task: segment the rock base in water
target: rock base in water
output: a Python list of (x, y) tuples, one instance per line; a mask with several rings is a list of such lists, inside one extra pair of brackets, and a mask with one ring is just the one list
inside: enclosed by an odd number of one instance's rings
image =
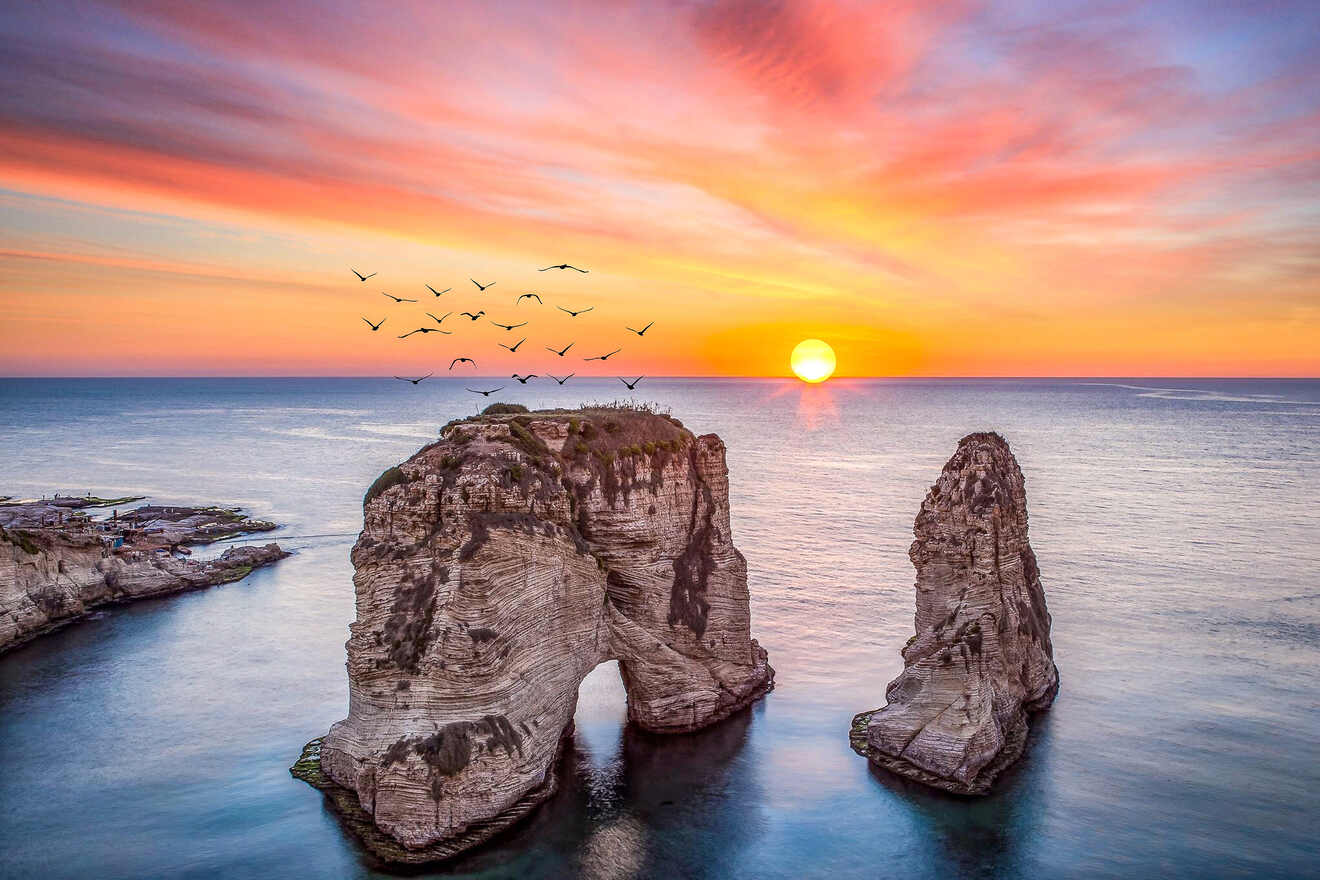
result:
[(903, 650), (905, 669), (887, 688), (885, 707), (856, 715), (849, 734), (852, 747), (876, 765), (935, 788), (966, 795), (986, 794), (997, 776), (1021, 756), (1028, 735), (1028, 715), (1049, 707), (1058, 689), (1058, 673), (1053, 660), (1048, 613), (1034, 553), (1028, 541), (1024, 478), (1006, 442), (996, 433), (979, 433), (965, 436), (924, 501), (914, 526), (915, 541), (908, 552), (917, 570), (916, 634)]
[(867, 731), (873, 717), (882, 709), (874, 709), (854, 716), (849, 735), (850, 745), (854, 751), (880, 768), (936, 789), (957, 795), (979, 796), (989, 794), (996, 778), (1024, 754), (1029, 728), (1026, 723), (1013, 726), (995, 759), (980, 770), (976, 776), (966, 783), (934, 774), (902, 758), (897, 758), (872, 748), (867, 741)]
[(554, 763), (545, 783), (528, 793), (513, 807), (488, 821), (476, 823), (453, 837), (419, 848), (407, 848), (377, 828), (371, 815), (360, 805), (356, 792), (339, 785), (322, 771), (321, 762), (322, 737), (306, 743), (298, 760), (290, 769), (290, 775), (321, 791), (344, 826), (353, 833), (367, 850), (385, 863), (401, 865), (419, 865), (446, 860), (482, 844), (526, 818), (539, 806), (555, 794), (558, 788), (560, 768), (558, 759)]

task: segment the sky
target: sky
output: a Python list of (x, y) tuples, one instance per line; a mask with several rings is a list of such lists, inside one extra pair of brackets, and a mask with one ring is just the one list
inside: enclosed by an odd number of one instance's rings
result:
[[(452, 356), (478, 357), (482, 374), (786, 375), (792, 345), (811, 336), (831, 343), (843, 376), (1318, 376), (1320, 363), (1320, 3), (1306, 2), (835, 2), (831, 0), (440, 4), (74, 2), (10, 4), (0, 29), (0, 375), (384, 375), (444, 371)], [(447, 312), (486, 310), (477, 323), (452, 314), (441, 326), (456, 332), (396, 337)], [(623, 347), (609, 363), (573, 360)], [(563, 261), (591, 271), (536, 271)], [(576, 343), (562, 361), (544, 348)], [(517, 355), (497, 346), (529, 337)], [(594, 309), (574, 319), (554, 306)], [(505, 332), (487, 320), (529, 325)], [(396, 305), (381, 292), (420, 300)]]

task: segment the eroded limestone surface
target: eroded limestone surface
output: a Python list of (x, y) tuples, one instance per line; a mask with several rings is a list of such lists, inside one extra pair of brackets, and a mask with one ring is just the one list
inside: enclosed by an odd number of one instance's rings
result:
[(1022, 755), (1030, 713), (1049, 707), (1058, 689), (1058, 674), (1053, 659), (1048, 613), (1035, 556), (1028, 539), (1024, 477), (1004, 438), (992, 432), (965, 436), (926, 497), (914, 524), (915, 540), (908, 553), (916, 569), (916, 634), (902, 652), (906, 668), (886, 689), (887, 706), (855, 717), (851, 737), (853, 748), (882, 767), (938, 788), (964, 794), (985, 794), (998, 773)]
[(326, 779), (353, 792), (362, 810), (396, 846), (368, 845), (394, 862), (440, 859), (486, 838), (554, 791), (554, 763), (574, 714), (579, 684), (601, 662), (617, 658), (627, 691), (629, 719), (651, 732), (690, 732), (725, 718), (771, 689), (774, 676), (765, 652), (750, 636), (746, 563), (731, 541), (724, 446), (716, 435), (696, 437), (670, 417), (614, 407), (587, 410), (492, 414), (447, 425), (441, 439), (380, 476), (364, 498), (364, 528), (352, 552), (357, 613), (348, 644), (350, 714), (331, 728), (319, 750), (319, 769)]

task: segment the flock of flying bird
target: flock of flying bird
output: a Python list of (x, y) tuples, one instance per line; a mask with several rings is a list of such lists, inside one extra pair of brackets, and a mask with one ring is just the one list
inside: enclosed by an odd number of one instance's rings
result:
[[(439, 333), (443, 335), (452, 335), (454, 331), (441, 328), (443, 323), (455, 313), (451, 310), (440, 317), (426, 310), (425, 315), (435, 322), (436, 326), (424, 325), (401, 334), (396, 338), (403, 339), (419, 334)], [(533, 292), (525, 292), (516, 297), (515, 307), (521, 306), (525, 300), (545, 306), (542, 296)], [(584, 274), (590, 271), (565, 263), (544, 267), (537, 271), (569, 270)], [(503, 323), (488, 317), (489, 322), (507, 332), (526, 326), (531, 322)], [(475, 311), (458, 312), (459, 317), (474, 323), (486, 316), (485, 308)], [(544, 349), (564, 359), (576, 343), (570, 342), (561, 348), (545, 345)], [(474, 370), (478, 364), (473, 357), (460, 356), (452, 359), (448, 369), (452, 371), (458, 364), (470, 364)], [(594, 306), (577, 309), (556, 306), (556, 308), (574, 318), (594, 310)], [(598, 361), (605, 362), (622, 351), (621, 347), (604, 354), (583, 358), (584, 362)], [(417, 385), (434, 375), (434, 371), (416, 378), (395, 375), (395, 379)], [(382, 296), (392, 300), (394, 304), (417, 303), (417, 299), (402, 297), (382, 291)], [(524, 385), (533, 379), (540, 378), (538, 374), (521, 375), (515, 372), (509, 377)], [(527, 340), (525, 336), (512, 345), (499, 343), (500, 347), (516, 354)], [(469, 392), (487, 397), (505, 389), (501, 386), (487, 390), (465, 388)], [(424, 287), (437, 299), (453, 291), (452, 286), (440, 291), (426, 283)], [(388, 318), (373, 322), (363, 315), (363, 320), (373, 332), (379, 331)], [(651, 321), (639, 329), (628, 327), (624, 328), (642, 338), (655, 323)], [(474, 279), (469, 279), (478, 289), (478, 293), (484, 293), (498, 282), (481, 283)], [(645, 376), (639, 376), (631, 380), (618, 377), (631, 392)], [(577, 373), (571, 372), (561, 378), (548, 373), (546, 377), (552, 379), (562, 386)], [(363, 283), (378, 274), (374, 272), (365, 275), (353, 268), (352, 273)]]

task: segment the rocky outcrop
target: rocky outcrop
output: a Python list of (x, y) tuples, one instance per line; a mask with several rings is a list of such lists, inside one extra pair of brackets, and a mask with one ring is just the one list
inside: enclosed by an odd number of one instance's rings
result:
[(223, 537), (276, 528), (272, 523), (250, 520), (231, 508), (145, 507), (109, 518), (94, 519), (86, 515), (87, 508), (102, 506), (101, 499), (59, 498), (48, 500), (0, 504), (0, 652), (75, 621), (103, 605), (191, 590), (239, 580), (255, 569), (289, 555), (277, 545), (231, 547), (215, 560), (197, 561), (180, 557), (188, 545), (209, 543)]
[(1035, 555), (1028, 540), (1028, 521), (1023, 475), (1005, 440), (992, 432), (966, 435), (925, 498), (914, 525), (915, 540), (908, 553), (916, 569), (916, 634), (902, 651), (906, 669), (886, 689), (887, 706), (855, 717), (850, 738), (854, 749), (882, 767), (934, 787), (961, 794), (986, 794), (997, 774), (1020, 757), (1026, 741), (1029, 714), (1049, 707), (1058, 689), (1058, 674), (1053, 659), (1048, 614)]
[[(652, 732), (690, 732), (725, 718), (768, 691), (774, 678), (764, 650), (751, 638), (745, 561), (731, 542), (724, 444), (714, 435), (696, 437), (671, 418), (639, 410), (604, 408), (519, 414), (495, 406), (486, 415), (445, 426), (441, 440), (381, 475), (364, 499), (364, 528), (353, 550), (357, 614), (348, 643), (349, 717), (333, 726), (313, 758), (305, 755), (294, 775), (345, 789), (379, 834), (363, 834), (364, 842), (390, 861), (430, 861), (479, 843), (525, 813), (554, 791), (554, 764), (575, 712), (579, 684), (591, 669), (609, 658), (620, 661), (631, 721)], [(343, 809), (341, 790), (331, 797)]]

